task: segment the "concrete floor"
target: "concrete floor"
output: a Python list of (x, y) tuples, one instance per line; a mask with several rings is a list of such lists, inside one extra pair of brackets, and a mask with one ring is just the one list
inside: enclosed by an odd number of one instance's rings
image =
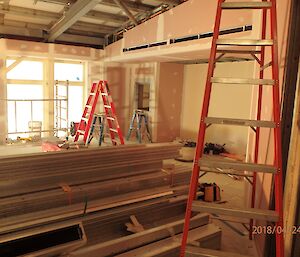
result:
[[(242, 254), (244, 255), (256, 257), (258, 256), (255, 245), (253, 241), (249, 240), (249, 236), (248, 232), (244, 226), (240, 223), (234, 222), (227, 222), (230, 220), (238, 221), (238, 219), (226, 216), (220, 216), (217, 218), (212, 217), (212, 222), (220, 227), (222, 231), (222, 237), (221, 250), (223, 251)], [(239, 207), (243, 208), (245, 203), (244, 196), (244, 191), (245, 183), (249, 183), (243, 179), (239, 180), (236, 180), (224, 174), (208, 173), (199, 179), (201, 183), (216, 183), (220, 187), (221, 191), (221, 201), (228, 201), (229, 204), (234, 207)], [(192, 163), (176, 162), (187, 166), (192, 169)], [(220, 219), (224, 219), (223, 221)]]

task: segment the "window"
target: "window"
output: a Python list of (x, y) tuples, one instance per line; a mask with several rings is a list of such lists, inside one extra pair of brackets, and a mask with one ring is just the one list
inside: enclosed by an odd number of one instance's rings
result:
[[(68, 99), (68, 102), (59, 101), (56, 103), (55, 118), (54, 116), (56, 128), (66, 127), (66, 123), (69, 127), (71, 122), (79, 122), (81, 118), (83, 110), (84, 84), (84, 64), (80, 63), (76, 63), (56, 62), (54, 65), (54, 77), (56, 81), (56, 85), (54, 89), (55, 98), (57, 99), (61, 98)], [(63, 105), (68, 103), (68, 109), (66, 113), (63, 108), (58, 108), (61, 107), (56, 105), (61, 103), (63, 107)], [(59, 136), (63, 136), (63, 132), (57, 133)], [(56, 95), (56, 88), (59, 91)], [(63, 118), (64, 119), (60, 119), (59, 116)]]
[(78, 64), (70, 63), (64, 63), (56, 62), (54, 68), (55, 80), (62, 81), (68, 81), (66, 80), (78, 82), (83, 82), (83, 78), (84, 70), (83, 64), (79, 63)]
[[(69, 62), (64, 61), (44, 62), (44, 60), (36, 58), (10, 58), (6, 60), (6, 66), (8, 70), (6, 74), (7, 88), (7, 93), (6, 97), (7, 101), (8, 138), (15, 139), (19, 136), (22, 137), (29, 137), (38, 134), (34, 131), (39, 131), (39, 136), (45, 136), (52, 135), (57, 131), (56, 135), (65, 136), (71, 121), (79, 122), (82, 116), (85, 79), (85, 65), (81, 62)], [(45, 81), (44, 75), (48, 69), (54, 69), (54, 78), (55, 84), (50, 84)]]
[[(36, 134), (28, 132), (35, 129), (37, 128), (34, 124), (39, 124), (40, 130), (42, 130), (44, 110), (44, 101), (36, 101), (44, 98), (43, 85), (44, 63), (41, 61), (37, 61), (14, 59), (8, 59), (6, 62), (6, 67), (11, 68), (6, 75), (8, 84), (7, 85), (7, 104), (8, 130), (9, 138), (16, 139), (18, 136), (23, 137), (27, 137)], [(15, 67), (10, 66), (15, 64)], [(28, 133), (19, 133), (21, 132), (26, 132)]]
[[(19, 64), (7, 73), (7, 79), (30, 80), (43, 80), (43, 64), (42, 62), (34, 61), (21, 61)], [(7, 60), (6, 65), (8, 67), (12, 64), (16, 62), (16, 60)]]
[[(30, 131), (30, 123), (33, 121), (38, 121), (43, 122), (43, 102), (39, 101), (33, 101), (36, 99), (43, 99), (43, 85), (29, 85), (7, 84), (7, 93), (8, 103), (7, 101), (8, 109), (8, 133), (25, 132)], [(11, 134), (9, 138), (15, 139), (19, 136), (22, 137), (29, 136), (29, 134), (19, 133), (21, 134)]]

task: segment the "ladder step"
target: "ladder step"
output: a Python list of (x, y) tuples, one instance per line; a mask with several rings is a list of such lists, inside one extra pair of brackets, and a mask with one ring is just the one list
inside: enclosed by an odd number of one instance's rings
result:
[(272, 3), (270, 2), (229, 2), (225, 3), (222, 3), (221, 7), (223, 8), (221, 9), (257, 9), (270, 8), (272, 7)]
[(205, 248), (201, 248), (192, 246), (187, 246), (186, 248), (186, 252), (185, 257), (252, 257), (235, 253), (221, 251), (213, 250)]
[(107, 108), (111, 109), (111, 106), (109, 105), (104, 105), (105, 108)]
[(212, 77), (211, 80), (212, 83), (216, 83), (231, 84), (241, 84), (258, 85), (273, 85), (275, 84), (274, 80), (268, 79), (255, 79), (237, 78), (228, 78)]
[(116, 119), (113, 117), (108, 117), (110, 116), (106, 117), (109, 121), (110, 120), (114, 121)]
[(261, 51), (257, 50), (242, 50), (228, 49), (224, 50), (222, 49), (218, 49), (217, 52), (223, 54), (231, 54), (229, 53), (234, 54), (261, 54)]
[(108, 96), (108, 93), (101, 93), (101, 95), (106, 96)]
[(204, 122), (207, 124), (214, 124), (233, 125), (241, 126), (260, 127), (275, 128), (276, 126), (275, 122), (271, 121), (262, 121), (254, 120), (238, 119), (224, 118), (210, 117), (206, 117)]
[(251, 174), (245, 174), (244, 171), (246, 170), (238, 171), (234, 171), (229, 169), (219, 168), (210, 168), (202, 166), (201, 165), (200, 170), (201, 172), (206, 173), (208, 172), (213, 173), (229, 175), (237, 176), (242, 177), (247, 177), (249, 178), (254, 176)]
[(269, 165), (250, 163), (234, 161), (231, 161), (208, 159), (204, 157), (200, 159), (200, 169), (201, 171), (202, 167), (206, 167), (216, 169), (228, 169), (240, 171), (264, 172), (267, 173), (275, 173), (277, 172), (277, 168), (275, 166)]
[(80, 134), (85, 134), (85, 131), (83, 130), (78, 130), (76, 131)]
[(88, 122), (89, 119), (87, 118), (81, 118), (81, 120), (83, 120), (87, 122)]
[(244, 46), (272, 46), (273, 44), (273, 40), (262, 40), (244, 39), (218, 39), (217, 41), (217, 45), (227, 45)]
[(117, 133), (118, 133), (118, 130), (116, 129), (110, 128), (110, 131)]
[(91, 109), (92, 107), (92, 105), (86, 105), (86, 109), (87, 108)]
[(90, 96), (93, 96), (97, 94), (94, 92), (92, 92), (91, 91)]
[(272, 210), (266, 210), (251, 208), (241, 208), (231, 207), (227, 205), (219, 204), (208, 203), (200, 201), (194, 201), (192, 206), (192, 210), (198, 212), (206, 212), (215, 214), (226, 215), (230, 216), (247, 218), (251, 219), (264, 220), (268, 221), (277, 222), (279, 218), (279, 216), (277, 212)]

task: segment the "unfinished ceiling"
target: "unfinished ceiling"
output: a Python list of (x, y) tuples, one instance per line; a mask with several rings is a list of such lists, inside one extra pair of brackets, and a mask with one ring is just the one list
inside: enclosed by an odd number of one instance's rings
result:
[(13, 38), (37, 41), (82, 45), (100, 48), (122, 37), (123, 32), (143, 22), (148, 19), (177, 5), (185, 0), (76, 0), (0, 0), (0, 37), (5, 38)]

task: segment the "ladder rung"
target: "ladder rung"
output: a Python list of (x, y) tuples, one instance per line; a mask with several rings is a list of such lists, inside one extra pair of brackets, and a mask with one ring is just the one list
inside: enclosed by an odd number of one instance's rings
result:
[(270, 2), (228, 2), (226, 3), (222, 3), (221, 7), (224, 9), (255, 9), (270, 8), (272, 7), (272, 3)]
[(245, 39), (218, 39), (217, 41), (217, 45), (227, 45), (244, 46), (269, 46), (273, 45), (273, 40), (263, 40)]
[(87, 122), (89, 119), (87, 118), (83, 118), (81, 119)]
[(109, 105), (104, 105), (105, 108), (111, 108), (111, 106)]
[(241, 162), (235, 161), (231, 161), (208, 159), (204, 157), (200, 159), (200, 170), (204, 167), (212, 168), (216, 169), (218, 168), (223, 169), (227, 169), (239, 171), (245, 171), (260, 172), (271, 173), (275, 173), (277, 172), (277, 168), (275, 166), (260, 164)]
[(117, 133), (118, 133), (118, 130), (116, 129), (110, 128), (110, 131)]
[(264, 121), (252, 120), (240, 119), (222, 118), (211, 117), (207, 117), (204, 122), (207, 124), (214, 124), (233, 125), (241, 126), (260, 127), (275, 128), (276, 126), (275, 122), (271, 121)]
[(97, 94), (94, 92), (92, 92), (91, 91), (90, 96), (93, 96)]
[(78, 130), (76, 131), (80, 134), (85, 134), (85, 131), (83, 130)]
[(268, 79), (255, 79), (237, 78), (226, 78), (212, 77), (211, 80), (212, 83), (216, 83), (231, 84), (241, 84), (258, 85), (275, 85), (274, 80)]
[(106, 96), (108, 96), (108, 93), (101, 93), (101, 95)]
[(86, 109), (87, 108), (91, 109), (93, 107), (90, 105), (86, 105)]
[(116, 119), (112, 117), (105, 117), (109, 120), (115, 121), (114, 120)]
[(279, 216), (277, 212), (272, 210), (267, 210), (251, 208), (237, 208), (219, 204), (207, 203), (199, 201), (194, 201), (192, 206), (192, 210), (194, 211), (201, 212), (207, 212), (209, 213), (225, 215), (237, 217), (247, 218), (251, 219), (264, 220), (268, 221), (277, 222), (279, 218)]
[(235, 253), (221, 251), (213, 250), (205, 248), (201, 248), (192, 246), (187, 246), (186, 249), (185, 257), (251, 257), (249, 256), (243, 255)]
[(239, 50), (231, 49), (233, 50), (229, 49), (224, 50), (222, 49), (218, 49), (217, 51), (218, 53), (227, 54), (231, 53), (232, 54), (261, 54), (261, 51), (257, 50)]
[(243, 177), (253, 177), (253, 174), (245, 174), (244, 171), (235, 171), (228, 169), (214, 168), (210, 168), (201, 166), (200, 169), (203, 173), (207, 173), (207, 172), (220, 174), (231, 175)]

